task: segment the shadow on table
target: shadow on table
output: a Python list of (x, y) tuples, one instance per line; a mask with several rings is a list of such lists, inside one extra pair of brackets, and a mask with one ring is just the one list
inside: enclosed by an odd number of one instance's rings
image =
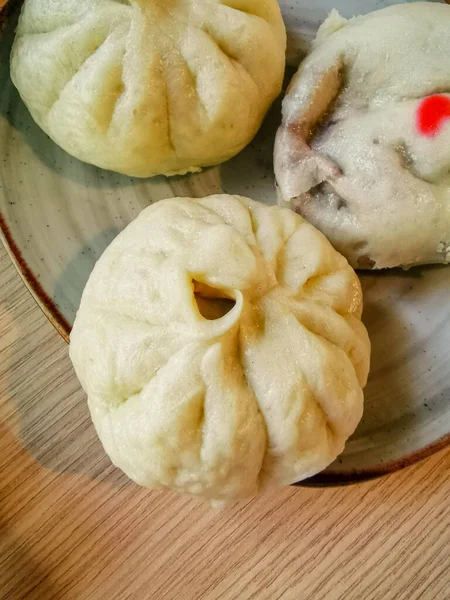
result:
[[(85, 396), (74, 373), (68, 355), (68, 346), (62, 339), (56, 336), (53, 328), (43, 315), (36, 311), (34, 302), (19, 282), (19, 276), (15, 274), (1, 290), (0, 311), (5, 328), (8, 344), (1, 353), (0, 372), (1, 401), (6, 404), (5, 409), (8, 419), (3, 426), (8, 427), (22, 447), (44, 467), (56, 473), (67, 474), (75, 473), (92, 480), (103, 481), (113, 487), (122, 487), (128, 480), (120, 471), (114, 468), (104, 451), (91, 421)], [(12, 268), (7, 275), (13, 274)]]
[(13, 598), (10, 593), (21, 594), (21, 598), (27, 597), (33, 590), (39, 586), (39, 593), (41, 598), (53, 598), (57, 600), (63, 597), (56, 593), (49, 578), (49, 574), (45, 572), (39, 562), (32, 558), (27, 539), (23, 537), (18, 538), (9, 522), (2, 516), (2, 502), (0, 497), (0, 546), (1, 550), (0, 579), (0, 589), (3, 598)]

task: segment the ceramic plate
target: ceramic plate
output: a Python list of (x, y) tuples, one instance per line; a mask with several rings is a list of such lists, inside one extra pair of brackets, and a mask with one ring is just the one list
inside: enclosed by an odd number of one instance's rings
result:
[[(39, 304), (63, 337), (68, 340), (83, 288), (96, 261), (113, 238), (148, 204), (171, 196), (202, 196), (220, 192), (243, 194), (268, 204), (275, 203), (272, 158), (274, 135), (280, 119), (280, 104), (275, 105), (254, 142), (236, 158), (220, 166), (191, 176), (140, 180), (107, 172), (79, 162), (58, 148), (34, 123), (10, 81), (8, 64), (10, 47), (18, 6), (11, 0), (0, 45), (0, 204), (2, 237), (12, 258)], [(437, 267), (379, 274), (366, 274), (361, 277), (365, 295), (364, 320), (369, 330), (373, 346), (372, 369), (366, 393), (365, 416), (342, 456), (323, 473), (311, 480), (316, 484), (346, 483), (375, 477), (411, 463), (450, 443), (450, 268)], [(346, 17), (396, 3), (373, 0), (288, 0), (281, 3), (289, 34), (288, 62), (295, 64), (327, 12), (335, 5)]]

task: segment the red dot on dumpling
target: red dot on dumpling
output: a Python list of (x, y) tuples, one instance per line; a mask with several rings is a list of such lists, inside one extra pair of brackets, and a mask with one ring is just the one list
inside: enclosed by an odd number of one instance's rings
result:
[(424, 99), (419, 106), (417, 113), (417, 124), (419, 132), (424, 136), (433, 137), (440, 131), (444, 122), (448, 119), (450, 119), (450, 98), (443, 95), (434, 95)]

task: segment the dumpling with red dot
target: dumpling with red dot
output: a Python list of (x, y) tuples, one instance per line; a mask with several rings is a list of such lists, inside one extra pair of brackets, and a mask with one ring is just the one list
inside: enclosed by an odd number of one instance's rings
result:
[(390, 7), (347, 21), (334, 10), (319, 30), (311, 52), (303, 62), (291, 83), (283, 103), (283, 114), (275, 145), (275, 169), (280, 203), (291, 207), (323, 232), (356, 269), (375, 269), (436, 263), (450, 263), (450, 59), (450, 5), (434, 2), (415, 2)]

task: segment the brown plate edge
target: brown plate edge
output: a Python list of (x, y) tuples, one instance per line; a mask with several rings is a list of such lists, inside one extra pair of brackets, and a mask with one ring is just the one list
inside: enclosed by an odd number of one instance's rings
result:
[[(351, 485), (368, 481), (393, 473), (413, 465), (450, 446), (450, 433), (430, 444), (415, 452), (400, 458), (372, 468), (358, 470), (329, 472), (325, 471), (293, 485), (303, 487), (327, 487)], [(26, 262), (13, 238), (8, 226), (0, 211), (0, 237), (6, 250), (22, 279), (33, 297), (47, 318), (64, 340), (69, 343), (71, 327), (54, 302), (45, 291), (36, 277)]]
[(56, 305), (43, 288), (23, 257), (18, 246), (14, 240), (7, 224), (1, 212), (0, 213), (0, 238), (10, 258), (31, 294), (47, 318), (64, 340), (69, 343), (71, 327)]
[(323, 487), (346, 486), (373, 480), (392, 474), (414, 465), (426, 459), (450, 446), (450, 432), (441, 438), (415, 452), (408, 454), (401, 458), (384, 463), (372, 468), (339, 472), (339, 471), (330, 472), (324, 471), (306, 480), (293, 484), (294, 486), (307, 487)]

